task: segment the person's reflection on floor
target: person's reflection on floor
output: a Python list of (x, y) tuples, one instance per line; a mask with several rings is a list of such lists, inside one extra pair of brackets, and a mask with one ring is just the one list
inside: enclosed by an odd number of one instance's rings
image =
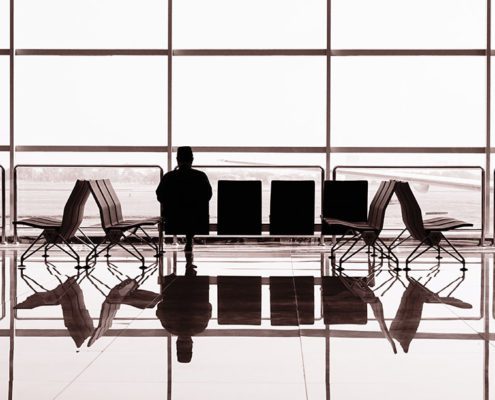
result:
[(186, 261), (185, 276), (178, 276), (174, 273), (163, 278), (162, 285), (162, 293), (163, 299), (158, 305), (156, 314), (165, 329), (170, 333), (177, 336), (177, 360), (181, 363), (189, 363), (192, 358), (192, 353), (193, 345), (192, 336), (197, 335), (205, 330), (211, 317), (212, 306), (209, 301), (209, 276), (197, 276), (196, 267), (193, 263), (193, 256), (192, 252), (186, 252)]

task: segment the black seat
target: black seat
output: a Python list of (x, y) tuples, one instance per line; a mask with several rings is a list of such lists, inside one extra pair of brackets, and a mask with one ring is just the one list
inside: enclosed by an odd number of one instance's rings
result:
[[(396, 194), (399, 200), (401, 207), (403, 221), (412, 238), (416, 239), (420, 242), (416, 247), (409, 255), (406, 260), (406, 271), (410, 269), (409, 264), (430, 249), (434, 248), (437, 252), (437, 258), (440, 259), (440, 254), (442, 250), (456, 260), (462, 264), (462, 270), (465, 270), (465, 259), (444, 235), (443, 232), (463, 227), (469, 227), (473, 224), (452, 218), (446, 217), (437, 217), (423, 221), (421, 209), (414, 195), (408, 182), (397, 182), (396, 187)], [(450, 249), (450, 250), (440, 244), (443, 239)], [(426, 248), (420, 251), (419, 250), (425, 244)]]
[(307, 180), (301, 181), (275, 181), (271, 181), (270, 210), (270, 235), (314, 235), (315, 206), (315, 182)]
[[(123, 218), (120, 201), (109, 179), (103, 179), (99, 180), (90, 180), (89, 185), (90, 189), (99, 209), (102, 227), (105, 233), (103, 241), (96, 246), (88, 255), (86, 259), (86, 265), (95, 261), (98, 255), (105, 251), (109, 252), (113, 247), (117, 245), (133, 256), (141, 261), (141, 268), (144, 268), (144, 257), (134, 244), (127, 239), (132, 236), (150, 246), (158, 253), (158, 246), (154, 245), (152, 239), (143, 228), (145, 226), (153, 226), (159, 224), (161, 217), (157, 217), (135, 220), (127, 220)], [(123, 245), (123, 241), (129, 244), (133, 250), (129, 249)], [(144, 239), (137, 234), (138, 231), (144, 235)], [(99, 249), (99, 247), (106, 243), (108, 240), (108, 244)], [(128, 232), (128, 237), (124, 234)]]
[[(44, 248), (44, 257), (48, 257), (47, 251), (53, 247), (57, 247), (72, 258), (77, 262), (76, 268), (80, 268), (80, 258), (78, 254), (70, 245), (69, 241), (74, 238), (82, 222), (84, 214), (84, 208), (90, 193), (90, 189), (88, 181), (84, 180), (77, 180), (71, 193), (64, 207), (62, 219), (47, 217), (33, 217), (12, 222), (17, 225), (24, 225), (44, 230), (41, 233), (22, 255), (19, 267), (24, 267), (24, 262), (38, 251)], [(35, 245), (44, 239), (44, 243), (32, 250)], [(69, 250), (67, 250), (59, 245), (65, 244)]]
[(352, 222), (358, 222), (367, 221), (368, 205), (368, 181), (363, 180), (353, 181), (337, 181), (325, 181), (323, 189), (322, 219), (322, 235), (341, 235), (347, 232), (347, 228), (341, 225), (330, 225), (325, 222), (325, 218), (342, 220)]
[[(391, 199), (395, 189), (396, 181), (391, 180), (389, 181), (382, 181), (370, 205), (367, 221), (349, 221), (332, 218), (323, 218), (323, 224), (331, 228), (335, 226), (339, 226), (346, 229), (346, 234), (352, 234), (351, 238), (343, 240), (344, 237), (332, 246), (331, 255), (332, 265), (335, 265), (335, 252), (342, 247), (350, 243), (349, 247), (344, 253), (339, 260), (339, 268), (342, 268), (342, 264), (366, 248), (369, 253), (372, 248), (374, 256), (377, 250), (383, 257), (387, 257), (394, 261), (398, 270), (398, 259), (387, 245), (381, 240), (379, 236), (383, 228), (386, 209)], [(355, 245), (361, 240), (365, 243), (357, 250), (353, 250)]]
[(262, 181), (232, 181), (220, 180), (218, 183), (217, 218), (217, 233), (220, 235), (261, 235), (262, 229), (261, 209), (262, 197)]

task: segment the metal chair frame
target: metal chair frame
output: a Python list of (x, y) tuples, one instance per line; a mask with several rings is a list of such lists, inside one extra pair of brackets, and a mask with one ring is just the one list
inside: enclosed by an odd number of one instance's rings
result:
[[(401, 207), (403, 221), (407, 228), (392, 242), (391, 249), (396, 247), (411, 237), (419, 241), (417, 245), (406, 259), (405, 271), (410, 271), (409, 264), (431, 249), (436, 250), (437, 254), (436, 258), (440, 261), (442, 251), (454, 259), (462, 264), (461, 270), (466, 272), (465, 261), (463, 256), (445, 236), (442, 232), (463, 227), (473, 226), (472, 224), (452, 218), (444, 217), (434, 218), (427, 220), (423, 220), (421, 210), (408, 182), (397, 182), (396, 189), (396, 194), (399, 200)], [(406, 239), (400, 239), (406, 229), (410, 234)], [(444, 240), (448, 246), (444, 246), (439, 243)], [(424, 245), (428, 246), (421, 250)]]
[[(35, 228), (42, 229), (41, 233), (30, 245), (21, 256), (19, 268), (25, 268), (25, 261), (43, 248), (44, 250), (43, 258), (49, 258), (48, 250), (55, 247), (62, 251), (76, 261), (76, 269), (81, 268), (80, 263), (80, 256), (74, 249), (69, 242), (72, 238), (76, 238), (85, 245), (92, 248), (90, 244), (77, 237), (75, 233), (79, 232), (88, 240), (87, 236), (80, 230), (80, 225), (83, 219), (85, 205), (90, 193), (88, 181), (78, 179), (65, 205), (63, 215), (61, 220), (56, 218), (48, 217), (36, 217), (15, 221), (14, 224), (30, 226)], [(44, 242), (37, 247), (33, 249), (43, 238)], [(66, 245), (66, 249), (60, 245)]]
[[(323, 223), (330, 225), (339, 225), (347, 228), (347, 231), (332, 245), (330, 258), (332, 263), (332, 267), (336, 267), (336, 252), (344, 246), (350, 245), (339, 259), (337, 270), (343, 270), (342, 264), (347, 261), (366, 248), (368, 254), (375, 258), (378, 252), (381, 259), (388, 259), (395, 264), (394, 271), (399, 271), (399, 260), (390, 247), (386, 245), (379, 236), (383, 226), (386, 209), (394, 192), (396, 182), (392, 180), (390, 181), (382, 181), (369, 207), (368, 218), (367, 222), (353, 222), (329, 218), (323, 218)], [(356, 250), (354, 248), (361, 240), (365, 243)], [(345, 237), (352, 235), (349, 239)]]
[[(99, 243), (95, 245), (86, 258), (86, 268), (96, 264), (96, 259), (101, 253), (106, 252), (106, 257), (110, 257), (110, 250), (116, 245), (141, 262), (140, 269), (145, 269), (145, 259), (141, 251), (128, 239), (132, 236), (137, 238), (154, 250), (157, 257), (160, 255), (160, 243), (155, 244), (150, 236), (142, 227), (147, 226), (160, 225), (160, 217), (137, 220), (125, 220), (122, 214), (121, 203), (109, 179), (103, 179), (99, 180), (90, 180), (89, 185), (90, 189), (99, 209), (102, 227), (105, 233), (103, 240)], [(138, 235), (139, 230), (145, 238)], [(124, 245), (124, 243), (132, 247), (130, 249)]]

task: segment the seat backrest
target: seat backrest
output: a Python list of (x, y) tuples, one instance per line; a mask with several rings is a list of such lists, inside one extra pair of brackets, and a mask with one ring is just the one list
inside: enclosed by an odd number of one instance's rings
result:
[(109, 196), (104, 185), (103, 184), (103, 180), (90, 180), (89, 183), (91, 192), (99, 209), (102, 226), (105, 229), (111, 228), (111, 227), (119, 222), (117, 218), (114, 210), (109, 200)]
[(217, 231), (219, 235), (261, 235), (262, 231), (262, 182), (258, 180), (228, 181), (223, 180), (218, 180), (217, 211)]
[(407, 229), (413, 238), (417, 240), (423, 240), (426, 236), (421, 209), (414, 195), (408, 182), (397, 182), (395, 191), (401, 206), (402, 218)]
[[(330, 218), (353, 222), (366, 222), (368, 213), (368, 181), (364, 180), (342, 180), (324, 181), (323, 193), (322, 214), (322, 218)], [(347, 228), (336, 225), (329, 226), (323, 223), (322, 230), (324, 235), (344, 234)]]
[(71, 193), (64, 207), (61, 226), (59, 233), (65, 240), (70, 240), (76, 233), (83, 219), (84, 213), (84, 208), (90, 193), (90, 189), (88, 181), (84, 180), (77, 180)]
[(381, 182), (377, 191), (374, 196), (370, 205), (368, 217), (368, 224), (374, 228), (381, 231), (383, 227), (386, 209), (395, 191), (396, 181), (391, 180), (387, 181), (383, 181)]
[(119, 199), (109, 179), (103, 179), (100, 186), (105, 193), (108, 202), (111, 207), (111, 211), (113, 212), (114, 219), (115, 217), (118, 222), (123, 222), (123, 217), (121, 204)]
[(292, 181), (288, 180), (275, 180), (271, 182), (270, 205), (270, 235), (314, 235), (315, 208), (315, 182), (311, 180)]

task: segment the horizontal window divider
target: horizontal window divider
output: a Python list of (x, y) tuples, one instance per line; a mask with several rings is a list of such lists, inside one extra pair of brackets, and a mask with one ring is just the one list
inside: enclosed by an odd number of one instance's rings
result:
[(329, 51), (331, 56), (486, 56), (486, 49), (333, 49)]
[[(20, 152), (127, 152), (131, 153), (152, 152), (167, 152), (167, 146), (139, 146), (83, 145), (19, 145), (15, 147), (15, 151)], [(486, 147), (354, 147), (351, 146), (347, 147), (330, 147), (330, 153), (435, 153), (440, 154), (444, 153), (459, 154), (486, 154)], [(293, 146), (294, 147), (280, 146), (210, 146), (196, 146), (192, 145), (193, 151), (201, 153), (305, 153), (326, 154), (326, 146), (303, 147)], [(9, 151), (11, 146), (5, 145), (0, 147), (0, 151)], [(178, 146), (173, 146), (172, 151), (176, 151)], [(495, 152), (495, 148), (491, 148), (489, 152)]]
[(333, 153), (437, 153), (439, 154), (443, 153), (464, 154), (485, 154), (487, 148), (483, 147), (331, 147), (330, 152)]
[(22, 145), (14, 147), (17, 152), (134, 152), (138, 153), (143, 152), (167, 152), (167, 146), (103, 146), (83, 146), (71, 145), (63, 146), (37, 145), (25, 146)]
[[(334, 49), (328, 51), (331, 56), (486, 56), (486, 49)], [(173, 56), (327, 56), (327, 49), (173, 49)]]
[[(321, 49), (176, 49), (172, 51), (173, 56), (326, 56), (327, 52), (332, 56), (442, 56), (486, 56), (486, 49), (335, 49), (331, 50)], [(166, 49), (15, 49), (15, 56), (168, 56), (168, 50)], [(0, 49), (0, 55), (10, 55), (10, 49)], [(495, 50), (491, 50), (491, 55), (495, 55)]]
[(14, 51), (16, 56), (168, 56), (168, 50), (164, 49), (18, 49)]
[(173, 56), (326, 56), (326, 49), (178, 49), (173, 51)]
[(0, 151), (10, 151), (11, 147), (8, 145), (0, 145)]
[[(213, 152), (225, 152), (248, 153), (325, 153), (325, 146), (317, 147), (283, 147), (275, 146), (271, 147), (267, 146), (262, 147), (258, 146), (248, 146), (244, 147), (240, 146), (192, 146), (193, 151), (206, 153)], [(174, 153), (177, 149), (176, 146), (172, 146), (172, 150)]]

